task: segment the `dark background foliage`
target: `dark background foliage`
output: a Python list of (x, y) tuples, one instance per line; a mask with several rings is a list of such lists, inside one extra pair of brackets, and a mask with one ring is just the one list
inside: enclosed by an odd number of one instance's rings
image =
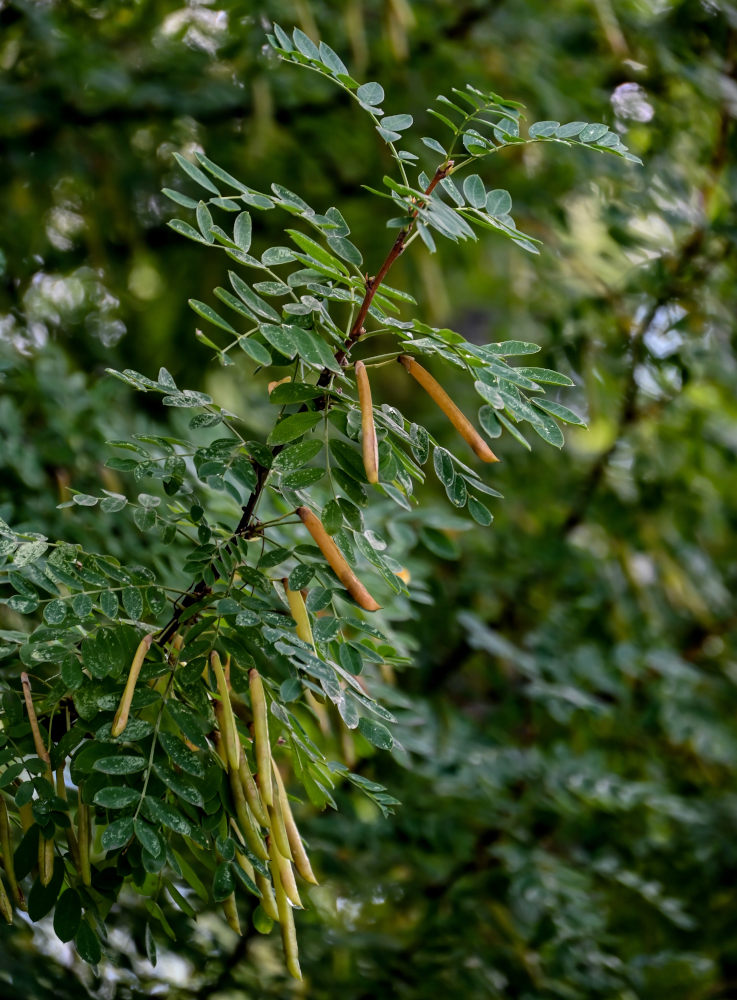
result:
[[(444, 246), (432, 257), (416, 244), (394, 271), (394, 282), (414, 292), (426, 317), (480, 341), (519, 338), (542, 344), (538, 363), (570, 373), (578, 385), (559, 397), (587, 417), (589, 430), (570, 430), (562, 453), (538, 441), (531, 455), (507, 435), (495, 444), (504, 462), (493, 471), (502, 493), (491, 528), (469, 530), (440, 499), (428, 498), (445, 543), (416, 548), (408, 567), (436, 603), (413, 606), (414, 662), (379, 691), (399, 714), (402, 751), (362, 761), (363, 773), (387, 784), (404, 806), (389, 820), (346, 792), (338, 812), (303, 818), (323, 884), (298, 922), (310, 998), (434, 997), (453, 989), (469, 997), (686, 1000), (736, 995), (737, 661), (735, 655), (737, 376), (733, 347), (736, 298), (734, 128), (736, 10), (726, 2), (603, 0), (265, 2), (140, 0), (136, 4), (0, 0), (0, 143), (2, 147), (0, 261), (0, 514), (12, 524), (163, 566), (175, 559), (94, 510), (56, 510), (68, 484), (86, 492), (129, 487), (105, 466), (105, 440), (167, 423), (159, 406), (102, 376), (106, 365), (153, 373), (164, 363), (179, 381), (253, 414), (253, 434), (267, 430), (262, 387), (209, 363), (185, 300), (208, 298), (225, 265), (165, 228), (172, 211), (159, 189), (182, 184), (171, 154), (202, 149), (258, 190), (277, 180), (318, 205), (339, 204), (369, 267), (378, 266), (392, 238), (362, 183), (376, 183), (389, 166), (373, 132), (323, 80), (276, 64), (264, 48), (263, 20), (274, 18), (325, 38), (360, 77), (383, 82), (388, 113), (412, 112), (420, 134), (431, 134), (426, 108), (438, 92), (470, 81), (526, 103), (531, 119), (604, 121), (620, 131), (645, 166), (538, 147), (497, 159), (485, 180), (513, 192), (520, 226), (546, 241), (542, 257), (531, 259), (490, 235), (479, 248)], [(168, 983), (168, 996), (287, 997), (297, 995), (270, 937), (235, 938), (215, 916), (192, 929), (170, 917), (178, 936), (154, 970), (144, 961), (140, 913), (132, 900), (121, 905), (111, 946), (116, 962), (95, 978), (49, 936), (22, 923), (1, 932), (0, 988), (15, 995), (135, 997)], [(386, 368), (374, 391), (408, 411), (424, 406), (398, 374)], [(256, 240), (278, 242), (279, 221), (266, 214)], [(440, 436), (450, 433), (430, 412), (421, 414)]]

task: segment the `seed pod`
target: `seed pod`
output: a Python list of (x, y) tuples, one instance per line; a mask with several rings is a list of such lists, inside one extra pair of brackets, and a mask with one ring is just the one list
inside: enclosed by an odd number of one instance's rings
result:
[(212, 651), (210, 661), (216, 680), (222, 708), (222, 732), (228, 767), (230, 771), (237, 773), (239, 767), (240, 747), (240, 741), (238, 735), (227, 683), (221, 662), (217, 652)]
[(12, 847), (9, 820), (5, 800), (0, 794), (0, 847), (2, 851), (3, 862), (11, 892), (17, 906), (22, 909), (26, 909), (25, 898), (16, 880), (14, 865), (14, 857)]
[(307, 881), (313, 884), (318, 884), (313, 872), (298, 829), (292, 813), (283, 779), (277, 764), (273, 762), (274, 775), (277, 788), (277, 798), (292, 853), (295, 866), (300, 875)]
[(380, 609), (380, 605), (376, 602), (350, 568), (335, 542), (325, 530), (320, 520), (309, 508), (303, 506), (298, 508), (296, 512), (305, 525), (336, 575), (354, 600), (366, 611), (375, 611)]
[(53, 876), (54, 864), (54, 842), (53, 838), (47, 838), (42, 835), (39, 837), (38, 852), (38, 859), (39, 877), (41, 884), (45, 886), (49, 884)]
[(77, 835), (80, 861), (80, 868), (83, 884), (87, 886), (91, 886), (90, 847), (90, 821), (89, 806), (82, 801), (82, 790), (78, 787)]
[(280, 918), (271, 881), (267, 877), (256, 871), (255, 874), (255, 880), (257, 887), (261, 893), (260, 905), (266, 914), (275, 922), (279, 922)]
[(138, 646), (131, 665), (125, 688), (111, 727), (111, 736), (116, 737), (120, 736), (126, 727), (136, 684), (145, 658), (152, 644), (153, 634), (149, 634), (142, 639)]
[(257, 766), (257, 772), (261, 799), (266, 807), (273, 806), (273, 794), (271, 774), (271, 753), (269, 737), (267, 708), (263, 684), (257, 669), (252, 667), (249, 672), (249, 685), (253, 716), (254, 744)]
[(314, 640), (308, 614), (306, 608), (305, 601), (300, 591), (292, 591), (288, 585), (288, 581), (285, 577), (282, 581), (289, 607), (291, 616), (296, 620), (296, 636), (314, 647)]
[(2, 880), (0, 878), (0, 913), (8, 924), (12, 924), (13, 918), (13, 911), (11, 903)]
[(240, 937), (242, 934), (237, 908), (235, 894), (233, 893), (222, 902), (224, 912), (228, 924)]
[(287, 376), (279, 380), (272, 381), (268, 383), (267, 389), (269, 394), (270, 395), (276, 387), (282, 384), (291, 382), (292, 378), (291, 376)]
[(240, 780), (247, 803), (254, 817), (259, 824), (266, 827), (269, 825), (268, 816), (246, 758), (244, 748), (241, 746), (239, 773)]
[(407, 355), (400, 355), (398, 360), (411, 376), (419, 383), (438, 406), (445, 414), (462, 437), (466, 440), (479, 458), (488, 463), (499, 461), (498, 457), (493, 453), (486, 442), (475, 428), (433, 376), (413, 358)]
[(280, 805), (278, 794), (275, 797), (273, 806), (269, 808), (270, 832), (281, 855), (290, 861), (294, 861)]
[[(299, 964), (297, 939), (293, 913), (291, 906), (280, 877), (279, 871), (273, 866), (272, 873), (276, 903), (277, 917), (280, 927), (287, 968), (291, 975), (296, 979), (301, 981), (302, 976)], [(262, 906), (267, 913), (268, 911), (262, 898)]]
[(267, 837), (271, 866), (272, 877), (276, 889), (275, 873), (278, 873), (279, 879), (289, 899), (295, 907), (303, 908), (291, 864), (279, 851), (273, 836)]
[(374, 420), (371, 391), (368, 375), (365, 365), (362, 361), (356, 361), (355, 370), (362, 424), (362, 454), (365, 473), (369, 483), (377, 483), (379, 479), (378, 470), (379, 466), (378, 443)]
[(229, 776), (239, 829), (254, 854), (262, 860), (268, 860), (268, 854), (256, 824), (247, 806), (238, 771), (230, 770)]
[[(71, 824), (65, 828), (65, 835), (71, 856), (77, 870), (81, 873), (78, 845), (73, 828)], [(64, 764), (56, 769), (56, 790), (57, 796), (67, 802), (67, 792), (64, 777)]]
[(31, 802), (28, 802), (18, 808), (19, 815), (21, 822), (21, 827), (24, 834), (28, 831), (35, 821), (33, 814)]

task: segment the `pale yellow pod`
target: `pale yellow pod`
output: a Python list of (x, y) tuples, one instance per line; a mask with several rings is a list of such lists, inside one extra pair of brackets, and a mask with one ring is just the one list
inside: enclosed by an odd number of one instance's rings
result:
[(229, 771), (237, 772), (239, 767), (240, 749), (240, 742), (225, 674), (218, 653), (212, 650), (210, 661), (215, 676), (222, 709), (222, 733), (225, 752)]
[(274, 800), (274, 805), (269, 808), (270, 830), (270, 834), (274, 839), (277, 848), (282, 856), (293, 862), (292, 853), (280, 806), (279, 797), (277, 794)]
[(246, 758), (245, 751), (241, 745), (240, 763), (239, 768), (239, 775), (247, 803), (254, 817), (261, 826), (268, 827), (269, 823), (268, 816)]
[(271, 881), (259, 872), (255, 872), (255, 882), (261, 894), (260, 904), (265, 913), (275, 922), (280, 922), (280, 918), (275, 898)]
[(111, 736), (116, 737), (121, 735), (127, 725), (131, 704), (134, 694), (136, 685), (143, 663), (152, 643), (153, 634), (149, 634), (142, 639), (138, 646), (131, 665), (125, 688), (111, 727)]
[(301, 981), (302, 976), (299, 964), (298, 946), (293, 911), (278, 870), (272, 865), (272, 874), (276, 904), (287, 968), (291, 975), (296, 979)]
[(14, 865), (14, 858), (11, 839), (9, 819), (5, 800), (0, 794), (0, 847), (2, 851), (3, 862), (11, 892), (17, 906), (22, 909), (26, 909), (25, 898), (16, 880)]
[(254, 747), (257, 767), (257, 774), (261, 799), (267, 808), (273, 805), (273, 794), (271, 770), (271, 753), (269, 735), (267, 707), (263, 683), (257, 669), (252, 667), (249, 673), (249, 687), (251, 698), (253, 717)]
[(268, 847), (271, 863), (272, 878), (274, 879), (276, 871), (287, 895), (294, 906), (302, 908), (301, 900), (291, 864), (288, 859), (283, 856), (276, 845), (275, 838), (271, 835), (268, 839)]
[(365, 365), (362, 361), (356, 361), (355, 366), (355, 371), (362, 425), (362, 454), (365, 473), (369, 483), (377, 483), (379, 479), (379, 465), (378, 442), (374, 420), (371, 390), (367, 371)]
[(87, 886), (91, 886), (90, 845), (91, 835), (89, 807), (82, 800), (82, 791), (78, 788), (77, 834), (80, 862), (80, 868), (83, 884)]
[(500, 461), (476, 429), (433, 376), (413, 358), (407, 355), (400, 355), (398, 361), (407, 371), (422, 387), (444, 413), (459, 433), (483, 461), (490, 463)]
[(38, 847), (38, 859), (39, 877), (41, 884), (45, 886), (49, 884), (53, 876), (54, 864), (54, 842), (53, 838), (46, 838), (40, 835)]
[(273, 761), (274, 774), (277, 790), (277, 799), (291, 849), (293, 860), (298, 873), (307, 881), (313, 884), (319, 884), (314, 874), (300, 834), (292, 813), (283, 779), (277, 764)]
[(0, 913), (8, 924), (12, 924), (13, 918), (13, 908), (3, 882), (0, 878)]
[(296, 633), (299, 638), (308, 643), (314, 647), (314, 640), (310, 622), (304, 599), (301, 592), (291, 590), (288, 585), (288, 581), (285, 577), (282, 581), (291, 615), (294, 619), (296, 623)]
[(248, 845), (255, 855), (262, 860), (268, 860), (268, 854), (260, 833), (250, 812), (247, 805), (238, 771), (230, 770), (229, 776), (239, 828)]
[(227, 921), (232, 930), (241, 937), (242, 933), (237, 908), (235, 894), (233, 893), (222, 902), (223, 910)]
[(308, 508), (303, 506), (298, 508), (296, 512), (306, 527), (340, 581), (359, 606), (368, 611), (380, 610), (380, 606), (373, 598), (351, 569), (339, 549), (337, 545), (325, 530), (320, 519)]

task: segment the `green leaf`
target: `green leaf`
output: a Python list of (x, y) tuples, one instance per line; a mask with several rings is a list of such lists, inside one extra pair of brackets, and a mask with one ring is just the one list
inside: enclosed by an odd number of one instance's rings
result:
[(133, 835), (134, 829), (132, 817), (124, 817), (114, 821), (108, 826), (102, 834), (101, 843), (104, 850), (116, 850), (122, 847), (129, 842)]
[(360, 267), (363, 261), (362, 255), (356, 246), (349, 240), (344, 237), (334, 236), (327, 235), (327, 242), (330, 248), (341, 258), (358, 267)]
[(330, 535), (334, 534), (343, 526), (343, 515), (339, 503), (335, 500), (331, 500), (325, 506), (322, 511), (321, 519), (326, 532)]
[(82, 921), (75, 937), (75, 942), (77, 950), (81, 958), (90, 965), (95, 966), (100, 962), (102, 955), (99, 939), (87, 921)]
[(356, 96), (360, 102), (373, 108), (381, 105), (385, 96), (383, 88), (378, 82), (369, 82), (360, 86), (356, 92)]
[(309, 237), (299, 231), (287, 228), (286, 232), (295, 243), (306, 253), (332, 270), (336, 270), (347, 276), (349, 272), (343, 263), (336, 257), (331, 254), (318, 243)]
[(560, 123), (556, 121), (551, 121), (547, 120), (537, 122), (530, 125), (528, 133), (531, 138), (540, 137), (547, 137), (555, 135), (560, 127)]
[(292, 414), (284, 418), (273, 428), (267, 439), (268, 445), (277, 445), (286, 443), (300, 437), (315, 426), (322, 418), (322, 412), (308, 412)]
[(94, 803), (104, 808), (116, 809), (123, 808), (137, 802), (140, 797), (140, 793), (135, 789), (127, 787), (118, 787), (114, 786), (100, 789), (95, 794), (93, 798)]
[(533, 399), (534, 405), (551, 414), (555, 417), (567, 423), (585, 427), (586, 423), (575, 412), (556, 402), (543, 399)]
[(297, 352), (297, 344), (290, 331), (290, 327), (282, 325), (278, 326), (267, 323), (263, 323), (260, 328), (263, 336), (277, 351), (285, 357), (290, 359), (294, 357)]
[(325, 476), (325, 470), (317, 468), (306, 468), (282, 475), (281, 484), (284, 488), (296, 491), (306, 489), (320, 481)]
[(269, 366), (272, 362), (271, 354), (266, 347), (249, 337), (240, 337), (238, 343), (241, 349), (258, 364), (262, 366)]
[(182, 220), (176, 219), (172, 219), (167, 223), (168, 227), (183, 236), (201, 244), (209, 245), (209, 242), (193, 227)]
[(396, 132), (400, 132), (412, 126), (413, 122), (413, 117), (409, 114), (399, 114), (382, 118), (381, 123), (384, 129)]
[(243, 252), (247, 253), (250, 248), (252, 236), (252, 224), (250, 214), (244, 210), (236, 217), (234, 225), (234, 241)]
[(205, 189), (214, 194), (219, 196), (220, 192), (205, 174), (195, 165), (178, 153), (174, 153), (174, 158), (179, 166), (191, 178)]
[(136, 773), (145, 769), (146, 765), (146, 760), (141, 756), (126, 754), (122, 754), (117, 756), (104, 757), (94, 762), (94, 770), (107, 774), (114, 775), (123, 775)]
[(44, 539), (38, 539), (33, 541), (22, 543), (16, 550), (13, 558), (13, 562), (16, 567), (20, 567), (31, 564), (39, 559), (44, 553), (48, 547), (48, 542)]
[(44, 620), (51, 625), (57, 625), (65, 620), (67, 613), (67, 607), (65, 602), (59, 599), (54, 599), (47, 604), (44, 610)]
[(234, 878), (230, 862), (224, 862), (219, 864), (215, 871), (213, 879), (213, 896), (216, 901), (222, 901), (227, 898), (234, 892), (235, 886)]
[(139, 589), (134, 587), (125, 587), (122, 592), (122, 602), (128, 616), (136, 621), (140, 620), (143, 614), (143, 600)]
[(159, 732), (159, 741), (170, 758), (181, 770), (196, 777), (202, 777), (205, 772), (200, 758), (174, 735), (166, 732)]
[(208, 243), (213, 243), (213, 237), (211, 233), (213, 222), (212, 215), (204, 202), (200, 201), (197, 206), (196, 211), (196, 216), (199, 228)]
[(468, 496), (468, 510), (474, 520), (482, 526), (487, 526), (493, 522), (493, 516), (485, 505), (472, 496)]
[(155, 823), (160, 824), (183, 836), (189, 836), (191, 832), (191, 824), (181, 813), (168, 803), (159, 801), (148, 796), (144, 799), (142, 810), (148, 819)]
[(320, 62), (320, 54), (318, 49), (314, 42), (300, 28), (294, 28), (293, 35), (294, 44), (299, 51), (308, 58)]
[(591, 143), (596, 142), (604, 136), (609, 131), (608, 126), (602, 123), (592, 123), (586, 125), (580, 132), (578, 137), (580, 142), (587, 143)]
[(447, 488), (451, 487), (455, 479), (455, 473), (452, 459), (449, 452), (445, 449), (436, 446), (433, 453), (433, 462), (436, 474), (443, 485)]
[(61, 942), (71, 941), (77, 933), (80, 927), (82, 916), (82, 909), (80, 895), (72, 888), (68, 888), (60, 897), (56, 905), (53, 920), (54, 931)]
[(323, 391), (319, 388), (313, 385), (307, 383), (293, 382), (278, 384), (272, 391), (268, 400), (275, 405), (283, 405), (298, 402), (302, 402), (316, 398), (322, 395)]
[(518, 367), (513, 370), (539, 383), (550, 384), (565, 386), (573, 386), (575, 383), (567, 376), (556, 371), (544, 368), (532, 367)]
[(346, 66), (330, 46), (323, 42), (319, 43), (319, 55), (322, 62), (332, 73), (342, 75), (348, 76), (348, 72)]
[(358, 724), (358, 728), (362, 735), (372, 744), (380, 749), (387, 750), (391, 750), (394, 744), (394, 740), (391, 733), (387, 727), (373, 719), (361, 718)]
[(204, 799), (202, 793), (191, 781), (173, 773), (169, 768), (165, 767), (158, 763), (154, 765), (154, 770), (157, 775), (175, 794), (186, 802), (199, 807), (204, 807)]
[(489, 215), (496, 217), (507, 215), (511, 212), (512, 206), (512, 200), (509, 192), (503, 189), (496, 189), (489, 192), (486, 201), (486, 210)]
[(315, 571), (314, 567), (308, 564), (300, 563), (291, 571), (288, 580), (289, 589), (293, 591), (297, 591), (306, 587), (312, 578)]
[(189, 299), (188, 303), (194, 312), (198, 315), (214, 325), (231, 333), (236, 333), (236, 329), (207, 304), (195, 299)]
[(463, 191), (466, 198), (473, 207), (481, 209), (486, 203), (487, 198), (485, 188), (482, 180), (479, 175), (475, 174), (465, 178), (463, 185)]
[(136, 838), (146, 851), (155, 858), (163, 857), (165, 849), (163, 842), (153, 827), (139, 818), (135, 818), (133, 825)]

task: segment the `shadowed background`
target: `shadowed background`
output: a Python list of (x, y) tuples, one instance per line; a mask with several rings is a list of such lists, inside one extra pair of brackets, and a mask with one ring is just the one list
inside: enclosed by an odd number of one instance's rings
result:
[[(437, 93), (470, 82), (526, 103), (530, 119), (606, 121), (644, 159), (643, 168), (565, 147), (510, 150), (484, 169), (486, 183), (512, 192), (519, 225), (546, 243), (535, 259), (490, 234), (479, 246), (444, 246), (432, 257), (417, 242), (392, 272), (392, 282), (416, 295), (423, 318), (480, 342), (523, 338), (543, 345), (534, 362), (569, 373), (578, 386), (557, 397), (587, 419), (589, 430), (570, 429), (563, 452), (534, 440), (532, 453), (506, 435), (493, 445), (504, 462), (491, 471), (506, 500), (495, 502), (492, 528), (469, 530), (434, 485), (433, 533), (424, 533), (408, 569), (436, 602), (413, 608), (413, 662), (383, 692), (399, 717), (402, 752), (363, 759), (361, 772), (387, 784), (404, 806), (386, 820), (346, 793), (339, 813), (304, 819), (323, 885), (298, 921), (306, 988), (287, 982), (275, 942), (250, 930), (240, 942), (215, 916), (192, 929), (175, 910), (168, 916), (177, 935), (154, 970), (143, 958), (142, 909), (124, 904), (109, 949), (119, 965), (96, 978), (44, 933), (2, 928), (0, 973), (27, 997), (191, 997), (432, 998), (451, 988), (470, 998), (672, 1000), (733, 997), (737, 988), (737, 909), (732, 888), (737, 867), (737, 685), (734, 529), (737, 522), (734, 149), (736, 11), (729, 3), (604, 0), (262, 2), (0, 2), (0, 515), (17, 526), (119, 552), (139, 546), (138, 533), (85, 509), (56, 510), (67, 488), (136, 490), (105, 465), (105, 440), (166, 423), (158, 403), (104, 378), (104, 369), (132, 367), (150, 376), (164, 363), (183, 387), (205, 390), (251, 418), (255, 435), (267, 430), (263, 386), (236, 369), (220, 369), (197, 339), (188, 297), (209, 301), (227, 265), (165, 227), (178, 210), (159, 191), (164, 186), (188, 190), (171, 154), (201, 150), (258, 190), (280, 182), (321, 208), (338, 204), (369, 267), (377, 269), (391, 242), (382, 205), (363, 191), (391, 168), (371, 126), (324, 80), (279, 64), (264, 50), (264, 24), (272, 18), (329, 42), (359, 79), (382, 81), (387, 113), (413, 113), (418, 135), (442, 135), (425, 110)], [(382, 369), (373, 393), (426, 421), (441, 440), (451, 432), (393, 369)], [(255, 246), (276, 244), (285, 219), (256, 215)], [(140, 560), (167, 564), (154, 545)]]

